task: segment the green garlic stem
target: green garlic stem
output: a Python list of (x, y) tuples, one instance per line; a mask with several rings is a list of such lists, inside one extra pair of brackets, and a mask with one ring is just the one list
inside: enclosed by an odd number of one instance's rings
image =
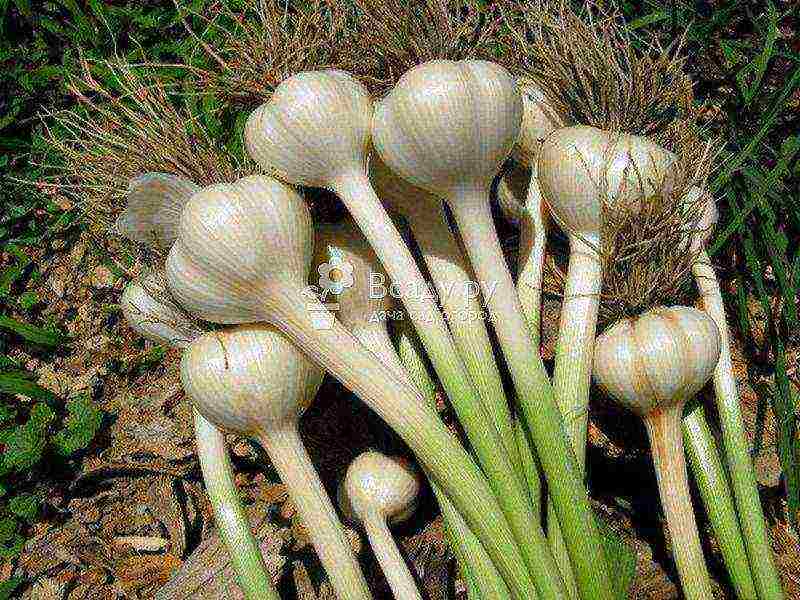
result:
[(378, 561), (396, 600), (423, 600), (415, 581), (393, 538), (386, 522), (380, 514), (368, 515), (364, 522), (364, 527), (374, 554)]
[[(588, 420), (588, 409), (594, 344), (602, 273), (600, 259), (595, 248), (578, 236), (571, 236), (569, 264), (560, 318), (559, 335), (556, 348), (553, 387), (556, 401), (563, 417), (581, 473), (585, 471), (585, 463)], [(561, 530), (555, 518), (553, 507), (548, 506), (549, 522), (555, 525), (548, 530), (548, 537), (556, 560), (569, 589), (577, 593), (575, 578), (569, 562)]]
[(579, 591), (584, 598), (612, 600), (612, 587), (598, 526), (591, 508), (587, 490), (583, 483), (579, 465), (569, 444), (563, 421), (538, 349), (534, 345), (520, 307), (515, 287), (505, 262), (486, 198), (486, 191), (477, 191), (456, 199), (451, 205), (472, 265), (482, 286), (486, 303), (517, 392), (517, 399), (528, 426), (544, 471), (576, 576)]
[(202, 472), (214, 511), (216, 524), (229, 553), (232, 565), (239, 584), (247, 600), (280, 600), (264, 563), (260, 549), (253, 534), (237, 493), (231, 465), (223, 433), (203, 417), (199, 412), (195, 411), (194, 416), (196, 443)]
[(421, 203), (407, 212), (407, 220), (424, 259), (437, 293), (456, 346), (479, 393), (484, 410), (499, 433), (503, 446), (517, 473), (521, 475), (521, 465), (512, 424), (512, 417), (488, 332), (482, 315), (483, 309), (477, 295), (471, 293), (474, 282), (469, 267), (453, 233), (446, 223), (443, 205)]
[(721, 353), (713, 378), (717, 407), (720, 419), (725, 460), (730, 477), (745, 544), (759, 597), (765, 600), (780, 600), (784, 595), (771, 550), (770, 539), (760, 499), (754, 467), (750, 455), (749, 443), (742, 419), (736, 380), (734, 376), (730, 351), (730, 335), (720, 286), (707, 252), (702, 252), (693, 266), (693, 273), (700, 292), (705, 310), (718, 326), (721, 337)]
[(524, 316), (528, 324), (534, 345), (538, 347), (540, 343), (541, 329), (541, 302), (543, 266), (546, 241), (545, 221), (543, 215), (544, 206), (537, 178), (537, 166), (534, 161), (531, 171), (531, 177), (528, 189), (525, 207), (526, 213), (521, 220), (519, 254), (520, 265), (517, 281), (517, 289)]
[[(457, 563), (465, 579), (470, 600), (510, 600), (509, 591), (496, 569), (485, 549), (439, 486), (432, 482), (432, 488), (442, 511), (445, 531), (456, 558)], [(404, 370), (424, 396), (431, 407), (435, 408), (436, 385), (431, 378), (419, 347), (411, 332), (401, 326), (397, 352)]]
[(739, 523), (725, 471), (721, 461), (715, 440), (708, 425), (703, 405), (699, 403), (684, 414), (682, 425), (684, 444), (692, 471), (721, 552), (737, 598), (757, 598), (754, 581), (751, 573)]
[[(563, 597), (563, 586), (544, 538), (531, 510), (527, 495), (494, 427), (486, 427), (482, 403), (455, 347), (442, 315), (432, 300), (423, 294), (403, 293), (402, 298), (410, 317), (465, 431), (510, 527), (517, 545), (524, 558), (523, 562), (542, 596)], [(409, 250), (370, 185), (366, 175), (358, 174), (342, 180), (334, 187), (340, 196), (347, 199), (348, 208), (392, 280), (404, 287), (410, 284), (417, 290), (425, 290), (427, 285)], [(375, 217), (383, 213), (385, 219)]]

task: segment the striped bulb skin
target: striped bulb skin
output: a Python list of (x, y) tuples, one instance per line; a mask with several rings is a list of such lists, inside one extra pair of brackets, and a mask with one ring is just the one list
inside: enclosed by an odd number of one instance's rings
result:
[(702, 311), (688, 307), (662, 307), (651, 310), (635, 319), (626, 319), (614, 325), (597, 338), (594, 362), (594, 376), (600, 386), (627, 408), (641, 416), (645, 416), (657, 409), (685, 402), (698, 392), (712, 376), (720, 351), (720, 333), (714, 321)]

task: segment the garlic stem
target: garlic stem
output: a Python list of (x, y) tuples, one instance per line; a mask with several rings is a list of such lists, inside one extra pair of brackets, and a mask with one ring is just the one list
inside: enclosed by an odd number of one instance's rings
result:
[(236, 490), (232, 469), (224, 438), (224, 434), (195, 410), (194, 415), (196, 442), (202, 472), (214, 511), (216, 524), (230, 555), (231, 561), (246, 600), (280, 600), (278, 595), (272, 584), (259, 547), (253, 535)]
[[(554, 395), (562, 415), (581, 473), (585, 470), (588, 417), (588, 408), (593, 352), (601, 282), (601, 264), (597, 250), (599, 239), (586, 239), (574, 235), (570, 237), (569, 265), (565, 286), (560, 318), (559, 335), (555, 353), (555, 366), (553, 380)], [(555, 524), (547, 532), (555, 558), (569, 588), (577, 591), (574, 586), (574, 577), (564, 545), (561, 529), (557, 522), (553, 508), (548, 506), (549, 522)]]
[(527, 322), (534, 345), (539, 347), (541, 334), (541, 308), (542, 278), (546, 239), (546, 233), (541, 192), (537, 179), (538, 164), (535, 160), (531, 165), (531, 176), (525, 205), (526, 213), (520, 221), (520, 242), (519, 247), (520, 267), (517, 280), (517, 290), (524, 316)]
[(521, 463), (512, 424), (512, 418), (493, 350), (483, 316), (483, 309), (477, 297), (469, 294), (469, 286), (474, 284), (469, 268), (455, 237), (446, 223), (443, 205), (421, 202), (406, 213), (407, 220), (420, 249), (437, 292), (456, 346), (482, 399), (484, 409), (497, 430), (506, 451), (517, 473), (521, 473)]
[(521, 459), (522, 468), (530, 498), (531, 505), (534, 515), (541, 517), (542, 511), (542, 486), (540, 468), (538, 461), (532, 448), (532, 443), (530, 437), (522, 418), (517, 418), (514, 423), (515, 436), (517, 437), (519, 450)]
[(330, 329), (317, 329), (311, 313), (326, 310), (321, 303), (308, 299), (304, 310), (298, 308), (296, 298), (301, 297), (301, 288), (276, 282), (271, 285), (271, 293), (264, 301), (276, 326), (298, 345), (309, 358), (322, 365), (371, 407), (410, 447), (432, 478), (440, 485), (484, 545), (515, 596), (520, 600), (528, 598), (534, 586), (511, 530), (483, 475), (431, 409), (425, 403), (418, 391), (401, 382), (390, 368), (375, 360), (374, 356), (338, 323), (334, 322)]
[[(542, 539), (530, 537), (540, 531), (530, 507), (527, 496), (509, 458), (503, 451), (502, 443), (496, 430), (485, 426), (481, 401), (459, 356), (441, 313), (431, 299), (422, 294), (403, 294), (403, 300), (412, 321), (442, 383), (507, 519), (530, 572), (543, 595), (563, 595), (563, 588), (556, 572), (551, 569), (555, 564)], [(365, 174), (358, 173), (338, 180), (333, 189), (346, 200), (351, 215), (362, 230), (391, 279), (403, 287), (410, 284), (416, 291), (425, 289), (426, 283), (411, 254), (372, 188)], [(382, 214), (386, 219), (375, 217)]]
[(663, 508), (673, 547), (673, 551), (685, 597), (689, 600), (707, 600), (713, 598), (711, 583), (705, 565), (705, 561), (689, 494), (688, 479), (683, 449), (683, 440), (681, 431), (682, 403), (654, 410), (643, 417), (650, 442), (654, 465)]
[[(508, 589), (481, 543), (448, 498), (436, 483), (432, 481), (431, 485), (442, 512), (445, 530), (458, 565), (466, 582), (469, 600), (510, 600), (510, 595)], [(404, 370), (424, 396), (431, 407), (435, 409), (435, 400), (436, 386), (429, 374), (420, 350), (409, 330), (401, 329), (397, 353)]]
[(392, 536), (386, 521), (381, 515), (373, 514), (367, 517), (363, 523), (373, 551), (387, 580), (396, 600), (423, 600), (415, 581)]
[(722, 431), (725, 458), (730, 476), (743, 535), (756, 587), (760, 598), (779, 599), (784, 597), (771, 549), (769, 536), (758, 491), (758, 485), (750, 456), (749, 445), (741, 414), (736, 380), (733, 373), (730, 350), (730, 338), (721, 290), (708, 254), (702, 251), (693, 267), (693, 274), (701, 295), (704, 309), (719, 327), (722, 342), (720, 358), (713, 375), (713, 381)]
[(589, 392), (591, 380), (592, 361), (601, 283), (601, 265), (597, 250), (599, 240), (586, 240), (571, 235), (569, 264), (560, 319), (558, 344), (556, 348), (553, 387), (556, 400), (564, 419), (580, 469), (584, 470), (585, 464)]
[(716, 443), (705, 417), (705, 411), (703, 405), (699, 403), (684, 414), (682, 423), (684, 443), (689, 462), (720, 549), (737, 598), (758, 598), (751, 572), (739, 523), (726, 474), (720, 458)]
[(258, 440), (269, 456), (271, 461), (297, 509), (339, 600), (349, 600), (356, 597), (368, 599), (372, 598), (334, 507), (305, 448), (294, 423), (288, 424), (283, 428), (271, 430), (258, 435)]
[(484, 192), (476, 190), (474, 197), (464, 196), (450, 203), (471, 262), (483, 289), (486, 303), (516, 388), (518, 400), (534, 441), (545, 475), (576, 575), (578, 587), (583, 597), (596, 599), (612, 597), (599, 532), (577, 462), (567, 440), (566, 433), (538, 348), (534, 346), (520, 307), (515, 287), (505, 262)]

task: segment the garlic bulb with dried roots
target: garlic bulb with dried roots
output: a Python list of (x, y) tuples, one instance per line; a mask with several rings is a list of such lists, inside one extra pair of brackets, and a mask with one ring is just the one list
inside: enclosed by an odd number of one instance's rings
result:
[[(194, 416), (197, 451), (205, 484), (214, 510), (216, 524), (230, 556), (234, 571), (247, 600), (279, 600), (239, 498), (223, 432), (209, 422), (195, 408)], [(187, 347), (204, 332), (171, 297), (166, 286), (166, 279), (162, 273), (155, 272), (140, 280), (131, 281), (123, 291), (120, 302), (123, 314), (133, 329), (148, 339), (180, 348)]]
[[(518, 399), (538, 452), (567, 537), (570, 556), (576, 568), (581, 593), (587, 597), (610, 599), (611, 583), (602, 552), (600, 536), (580, 474), (565, 437), (563, 425), (538, 349), (534, 345), (522, 312), (513, 282), (504, 259), (490, 211), (489, 194), (492, 182), (517, 140), (523, 113), (522, 99), (509, 72), (490, 62), (436, 60), (420, 65), (404, 74), (390, 94), (377, 105), (373, 125), (373, 144), (387, 166), (399, 176), (445, 200), (451, 208), (475, 273), (478, 279), (517, 392)], [(516, 534), (523, 540), (527, 532), (517, 529)]]
[[(297, 73), (282, 82), (268, 101), (250, 115), (245, 130), (245, 141), (249, 153), (266, 171), (291, 184), (321, 187), (333, 190), (342, 200), (374, 250), (392, 281), (398, 286), (401, 298), (451, 402), (460, 413), (469, 413), (481, 405), (480, 397), (458, 352), (440, 310), (426, 291), (427, 284), (404, 241), (370, 184), (367, 174), (367, 162), (374, 106), (364, 86), (348, 74), (334, 70)], [(491, 484), (501, 483), (505, 473), (487, 472)], [(513, 518), (514, 510), (504, 502), (503, 507), (507, 518)], [(463, 425), (469, 430), (473, 423), (469, 421)], [(480, 431), (471, 431), (472, 436), (482, 435)]]
[(744, 542), (750, 562), (752, 574), (759, 597), (780, 599), (784, 596), (773, 555), (750, 451), (749, 441), (742, 418), (737, 384), (731, 360), (730, 335), (721, 289), (710, 258), (705, 248), (718, 218), (717, 208), (712, 195), (696, 187), (689, 191), (687, 199), (706, 197), (705, 207), (696, 226), (697, 234), (692, 241), (692, 250), (697, 256), (693, 269), (694, 278), (701, 295), (703, 307), (719, 328), (721, 337), (721, 354), (713, 376), (717, 410), (720, 418), (725, 460), (737, 509)]
[(533, 586), (507, 523), (481, 472), (417, 393), (378, 360), (337, 322), (321, 324), (315, 315), (330, 315), (317, 297), (308, 293), (307, 284), (312, 253), (313, 233), (308, 209), (296, 191), (270, 178), (259, 176), (246, 178), (230, 185), (212, 186), (194, 195), (183, 211), (179, 236), (167, 259), (167, 274), (171, 289), (184, 307), (208, 321), (225, 323), (268, 322), (280, 330), (312, 360), (327, 370), (369, 405), (403, 438), (429, 473), (440, 484), (488, 550), (510, 587), (522, 598)]
[(420, 476), (407, 461), (372, 451), (361, 454), (350, 464), (338, 492), (339, 503), (346, 518), (359, 523), (364, 527), (374, 553), (385, 575), (396, 600), (423, 600), (418, 587), (391, 534), (389, 525), (400, 523), (409, 519), (416, 509), (421, 486)]
[(702, 311), (686, 307), (655, 308), (635, 318), (619, 321), (596, 339), (593, 371), (596, 382), (620, 403), (643, 419), (648, 433), (663, 508), (684, 593), (688, 599), (711, 599), (713, 595), (690, 498), (681, 429), (682, 414), (685, 403), (705, 385), (712, 375), (720, 355), (720, 332), (714, 321)]
[(211, 332), (197, 339), (185, 352), (181, 364), (181, 378), (184, 388), (199, 412), (210, 422), (224, 430), (252, 437), (260, 443), (269, 456), (294, 503), (339, 599), (361, 598), (371, 599), (371, 594), (333, 506), (300, 437), (298, 427), (299, 418), (314, 398), (325, 373), (304, 357), (279, 331), (268, 325), (247, 325), (220, 332)]

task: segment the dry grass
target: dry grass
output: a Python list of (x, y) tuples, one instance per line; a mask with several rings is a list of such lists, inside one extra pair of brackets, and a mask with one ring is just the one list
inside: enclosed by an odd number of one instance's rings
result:
[[(337, 0), (249, 0), (240, 10), (234, 11), (224, 2), (219, 2), (214, 9), (207, 11), (213, 18), (193, 12), (182, 2), (176, 2), (189, 32), (198, 44), (198, 52), (204, 53), (210, 61), (208, 68), (199, 72), (200, 88), (215, 95), (231, 105), (251, 108), (263, 103), (282, 80), (300, 71), (330, 68), (349, 69), (362, 51), (353, 32), (353, 7)], [(202, 29), (195, 31), (189, 23), (190, 19), (202, 23)]]
[(49, 175), (44, 183), (75, 202), (90, 223), (109, 229), (123, 208), (130, 179), (148, 172), (164, 172), (184, 177), (201, 185), (235, 179), (255, 168), (250, 164), (242, 164), (224, 151), (203, 126), (190, 112), (179, 94), (159, 78), (153, 67), (131, 65), (120, 61), (102, 64), (111, 73), (116, 89), (99, 84), (92, 75), (91, 65), (85, 63), (82, 75), (69, 82), (69, 87), (78, 105), (71, 110), (43, 113), (42, 118), (45, 139), (50, 151), (39, 161)]
[(499, 54), (500, 29), (502, 25), (500, 14), (492, 3), (488, 6), (469, 0), (355, 0), (358, 10), (356, 27), (359, 41), (357, 52), (368, 51), (369, 57), (356, 67), (357, 73), (373, 92), (379, 95), (389, 90), (404, 72), (424, 62), (436, 59), (461, 60), (466, 58), (494, 60)]
[(500, 2), (507, 30), (509, 51), (504, 53), (500, 60), (515, 74), (527, 76), (535, 80), (554, 107), (569, 122), (594, 126), (601, 129), (651, 136), (661, 136), (669, 131), (675, 122), (690, 119), (693, 96), (691, 79), (684, 71), (680, 39), (670, 48), (662, 48), (655, 38), (636, 39), (619, 14), (603, 12), (598, 3), (589, 0), (585, 5), (585, 15), (577, 15), (564, 0), (534, 0), (523, 4), (509, 0)]

